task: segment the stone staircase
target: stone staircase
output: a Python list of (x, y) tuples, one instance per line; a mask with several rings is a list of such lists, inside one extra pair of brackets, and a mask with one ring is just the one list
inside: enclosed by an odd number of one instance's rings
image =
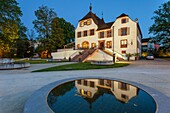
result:
[(79, 52), (79, 54), (75, 56), (70, 60), (73, 62), (84, 62), (86, 58), (94, 52), (95, 52), (96, 49), (87, 49), (81, 52)]

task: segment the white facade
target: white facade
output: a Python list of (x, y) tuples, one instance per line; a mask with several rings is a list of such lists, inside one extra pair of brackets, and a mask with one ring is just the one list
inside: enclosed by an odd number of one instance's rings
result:
[[(85, 17), (80, 20), (77, 27), (75, 31), (75, 38), (76, 36), (75, 43), (75, 47), (76, 49), (95, 48), (106, 48), (112, 50), (112, 51), (123, 55), (124, 56), (127, 54), (133, 54), (137, 53), (141, 54), (141, 42), (142, 36), (141, 31), (139, 26), (138, 21), (133, 21), (129, 16), (125, 14), (121, 14), (120, 16), (116, 18), (115, 22), (107, 23), (104, 22), (104, 20), (99, 18), (94, 14), (90, 11)], [(94, 29), (94, 33), (90, 31)], [(132, 59), (135, 59), (135, 57), (132, 57)]]

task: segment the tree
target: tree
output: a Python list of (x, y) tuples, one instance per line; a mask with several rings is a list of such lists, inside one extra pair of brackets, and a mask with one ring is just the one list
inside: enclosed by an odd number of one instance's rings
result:
[(49, 41), (51, 37), (51, 32), (52, 28), (51, 24), (53, 20), (53, 19), (57, 17), (57, 14), (52, 10), (54, 9), (50, 9), (46, 6), (43, 6), (39, 7), (39, 9), (35, 11), (35, 15), (37, 18), (37, 19), (33, 21), (34, 27), (37, 32), (38, 32), (38, 36), (39, 40), (44, 47), (43, 46), (44, 50), (45, 51), (50, 48), (52, 48), (49, 46), (51, 46), (49, 42), (51, 41)]
[(58, 18), (60, 25), (63, 30), (64, 34), (64, 41), (65, 43), (63, 44), (67, 44), (73, 42), (75, 38), (75, 28), (71, 23), (66, 21), (62, 18)]
[(154, 24), (149, 28), (149, 33), (151, 33), (155, 36), (153, 38), (158, 42), (162, 42), (162, 43), (166, 49), (169, 47), (168, 42), (169, 42), (170, 34), (170, 1), (168, 1), (168, 2), (161, 5), (158, 10), (154, 11), (154, 15), (155, 14), (152, 18), (154, 20)]
[(52, 36), (50, 40), (51, 45), (52, 45), (54, 46), (50, 49), (53, 51), (55, 51), (60, 48), (63, 48), (64, 42), (64, 30), (61, 28), (59, 18), (54, 18), (52, 22), (52, 33), (51, 31), (52, 35)]
[(35, 41), (36, 36), (35, 31), (32, 29), (31, 29), (27, 31), (27, 35), (30, 41), (30, 47), (32, 50), (30, 51), (34, 52), (32, 54), (36, 53), (35, 52), (34, 43), (35, 45), (36, 39)]
[(1, 0), (0, 5), (0, 51), (1, 55), (0, 57), (9, 57), (8, 55), (10, 52), (12, 48), (13, 50), (13, 45), (15, 44), (15, 40), (19, 38), (20, 33), (19, 28), (21, 24), (21, 22), (20, 17), (22, 16), (22, 12), (21, 11), (19, 6), (18, 8), (18, 2), (17, 4), (16, 0)]
[(52, 10), (54, 9), (50, 9), (46, 6), (42, 6), (40, 7), (39, 8), (39, 9), (35, 11), (35, 15), (37, 18), (37, 19), (33, 21), (34, 27), (38, 33), (38, 37), (41, 39), (48, 39), (51, 35), (51, 24), (53, 20), (53, 19), (57, 17), (57, 14)]

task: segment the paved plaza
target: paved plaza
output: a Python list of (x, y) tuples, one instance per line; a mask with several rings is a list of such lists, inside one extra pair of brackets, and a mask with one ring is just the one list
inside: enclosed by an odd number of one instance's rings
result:
[[(156, 90), (162, 93), (163, 96), (167, 98), (168, 99), (160, 100), (163, 103), (169, 103), (170, 106), (170, 102), (169, 100), (170, 96), (170, 61), (168, 61), (160, 59), (155, 59), (154, 61), (150, 60), (146, 60), (132, 61), (130, 65), (126, 67), (120, 68), (107, 69), (95, 70), (72, 71), (65, 71), (49, 72), (31, 73), (32, 70), (40, 69), (57, 65), (62, 65), (66, 63), (46, 64), (36, 64), (32, 65), (29, 69), (16, 70), (12, 70), (0, 71), (0, 113), (23, 113), (24, 105), (28, 98), (38, 89), (48, 84), (56, 81), (59, 80), (76, 77), (99, 76), (104, 77), (112, 77), (112, 78), (125, 80), (138, 83), (147, 86)], [(164, 113), (168, 113), (168, 111), (164, 111)]]

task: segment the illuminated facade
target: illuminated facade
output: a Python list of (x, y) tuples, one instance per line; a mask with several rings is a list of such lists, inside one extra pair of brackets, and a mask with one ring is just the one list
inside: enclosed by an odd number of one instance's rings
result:
[(141, 43), (142, 35), (137, 18), (135, 21), (131, 19), (128, 15), (124, 14), (124, 13), (117, 17), (115, 21), (113, 22), (105, 23), (103, 18), (101, 19), (93, 13), (92, 12), (92, 7), (90, 7), (90, 12), (86, 15), (80, 20), (79, 19), (78, 25), (75, 31), (75, 48), (78, 49), (101, 48), (100, 49), (110, 50), (114, 52), (118, 53), (125, 56), (126, 54), (130, 53), (132, 54), (137, 53), (141, 54)]

